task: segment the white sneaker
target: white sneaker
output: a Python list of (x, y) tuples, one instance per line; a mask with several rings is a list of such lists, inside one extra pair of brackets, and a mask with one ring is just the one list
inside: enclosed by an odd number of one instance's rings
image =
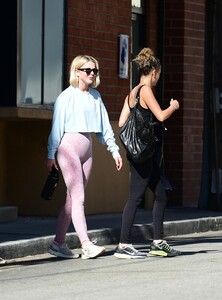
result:
[(2, 258), (0, 256), (0, 265), (2, 265), (6, 263), (6, 261)]
[(79, 254), (74, 253), (64, 244), (60, 246), (55, 244), (56, 243), (52, 243), (48, 251), (51, 254), (55, 256), (65, 258), (74, 259), (79, 257)]
[(92, 243), (86, 246), (82, 247), (82, 259), (85, 259), (94, 258), (103, 253), (106, 249), (104, 247), (95, 245)]

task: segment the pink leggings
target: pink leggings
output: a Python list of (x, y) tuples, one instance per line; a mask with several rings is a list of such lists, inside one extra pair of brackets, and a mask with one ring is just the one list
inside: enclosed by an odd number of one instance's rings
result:
[(92, 141), (90, 133), (65, 133), (57, 152), (57, 161), (62, 172), (65, 184), (66, 184), (67, 190), (66, 202), (59, 214), (55, 240), (59, 244), (63, 244), (65, 241), (65, 237), (71, 221), (72, 220), (75, 230), (81, 243), (86, 240), (88, 240), (87, 227), (84, 210), (85, 190), (91, 172), (92, 164)]

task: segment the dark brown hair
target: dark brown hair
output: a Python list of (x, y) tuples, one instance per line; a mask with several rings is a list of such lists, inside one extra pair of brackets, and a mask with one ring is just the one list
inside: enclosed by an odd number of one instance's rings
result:
[(148, 75), (153, 69), (158, 70), (162, 69), (161, 68), (160, 60), (155, 56), (153, 51), (149, 48), (143, 48), (133, 61), (135, 61), (140, 76), (143, 75)]

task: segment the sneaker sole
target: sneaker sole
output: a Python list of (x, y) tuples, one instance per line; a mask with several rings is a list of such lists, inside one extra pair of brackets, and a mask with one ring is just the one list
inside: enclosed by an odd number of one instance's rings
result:
[(161, 256), (165, 257), (169, 256), (168, 253), (165, 252), (160, 250), (151, 250), (150, 249), (149, 254), (157, 256)]
[(2, 265), (6, 264), (6, 261), (3, 259), (0, 260), (0, 265)]
[(170, 253), (167, 253), (163, 251), (159, 250), (153, 250), (149, 251), (149, 254), (158, 256), (169, 257), (173, 257), (181, 255), (181, 253), (179, 252), (174, 254)]
[(106, 251), (106, 249), (104, 248), (99, 251), (100, 252), (94, 253), (94, 255), (88, 256), (88, 255), (83, 253), (81, 257), (82, 259), (86, 259), (95, 258)]
[(51, 249), (49, 249), (48, 252), (49, 253), (52, 255), (56, 256), (57, 257), (65, 258), (70, 259), (74, 259), (79, 258), (80, 255), (78, 254), (73, 254), (73, 256), (68, 256), (59, 252), (55, 251)]
[(114, 256), (118, 258), (125, 259), (143, 259), (147, 257), (147, 255), (141, 256), (133, 256), (125, 254), (115, 253), (114, 252)]

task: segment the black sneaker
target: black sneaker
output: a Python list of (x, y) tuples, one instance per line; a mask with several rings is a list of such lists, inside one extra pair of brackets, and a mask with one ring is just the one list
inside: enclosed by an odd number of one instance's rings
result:
[(147, 254), (139, 251), (134, 248), (131, 244), (128, 244), (128, 245), (122, 248), (121, 249), (118, 245), (115, 250), (114, 256), (119, 258), (134, 259), (142, 259), (147, 257)]
[(176, 250), (169, 246), (167, 242), (163, 240), (162, 242), (157, 244), (158, 243), (151, 243), (150, 248), (149, 254), (161, 256), (166, 256), (170, 257), (177, 256), (181, 254), (181, 252)]

